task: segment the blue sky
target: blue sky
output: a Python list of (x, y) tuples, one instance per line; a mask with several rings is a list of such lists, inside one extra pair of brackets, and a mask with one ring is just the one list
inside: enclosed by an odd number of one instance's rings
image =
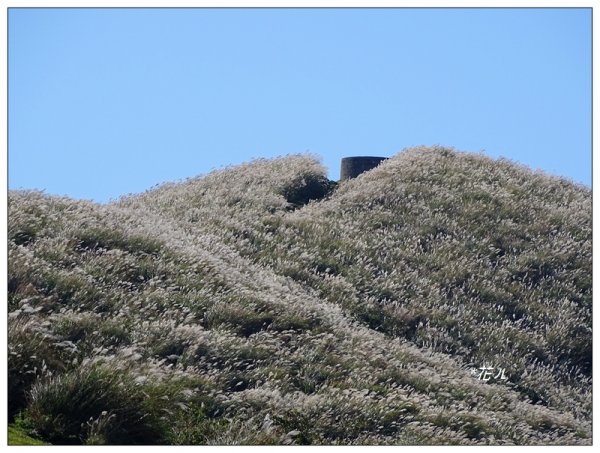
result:
[(141, 192), (159, 183), (178, 180), (257, 158), (309, 151), (322, 157), (332, 179), (338, 179), (340, 158), (353, 155), (390, 156), (409, 146), (440, 144), (496, 157), (501, 156), (591, 185), (591, 9), (28, 9), (10, 8), (9, 13), (9, 144), (8, 153), (9, 189), (38, 188), (50, 193), (105, 202), (125, 194)]

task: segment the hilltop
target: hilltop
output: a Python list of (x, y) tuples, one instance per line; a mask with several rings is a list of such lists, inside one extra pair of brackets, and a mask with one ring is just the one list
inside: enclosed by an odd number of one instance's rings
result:
[(325, 169), (314, 156), (302, 155), (250, 162), (101, 205), (29, 191), (9, 191), (9, 414), (24, 431), (49, 443), (294, 444), (528, 444), (591, 444), (592, 396), (592, 230), (591, 189), (508, 162), (444, 148), (415, 148), (401, 152), (358, 178), (337, 184), (327, 179)]

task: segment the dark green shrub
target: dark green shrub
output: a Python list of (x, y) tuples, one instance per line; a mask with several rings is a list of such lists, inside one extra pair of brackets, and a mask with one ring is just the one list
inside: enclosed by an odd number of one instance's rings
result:
[(17, 245), (28, 245), (36, 239), (37, 232), (36, 228), (24, 226), (21, 230), (12, 233), (9, 239)]
[(49, 336), (38, 330), (35, 324), (21, 319), (10, 319), (8, 326), (8, 336), (10, 340), (8, 346), (8, 409), (9, 419), (11, 419), (26, 406), (26, 397), (27, 393), (38, 377), (48, 372), (59, 372), (65, 369), (66, 352), (55, 347)]
[[(125, 371), (115, 370), (105, 366), (82, 366), (77, 370), (37, 382), (30, 391), (30, 402), (24, 415), (33, 430), (42, 438), (53, 444), (78, 444), (87, 442), (113, 444), (159, 444), (165, 442), (166, 430), (157, 408), (149, 408), (143, 387), (135, 382), (132, 376)], [(88, 439), (92, 433), (94, 438)]]
[(324, 198), (335, 189), (338, 183), (328, 180), (325, 176), (314, 174), (306, 174), (292, 181), (287, 185), (281, 189), (281, 193), (293, 209), (303, 206), (312, 200), (319, 200)]

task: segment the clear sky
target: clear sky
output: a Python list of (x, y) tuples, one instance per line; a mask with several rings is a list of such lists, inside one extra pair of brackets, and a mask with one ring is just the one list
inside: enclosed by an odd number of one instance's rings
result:
[(9, 144), (8, 153), (9, 189), (38, 188), (50, 193), (105, 202), (125, 194), (141, 192), (159, 183), (178, 180), (256, 158), (310, 152), (321, 156), (331, 179), (338, 179), (340, 158), (353, 155), (392, 155), (408, 146), (438, 144), (507, 158), (591, 185), (591, 9), (13, 9), (9, 9)]

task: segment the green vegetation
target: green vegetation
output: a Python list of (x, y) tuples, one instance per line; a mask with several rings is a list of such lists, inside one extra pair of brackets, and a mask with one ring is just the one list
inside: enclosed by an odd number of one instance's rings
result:
[[(591, 444), (592, 396), (591, 190), (508, 162), (442, 148), (414, 148), (401, 153), (355, 179), (337, 184), (327, 180), (324, 169), (312, 156), (294, 156), (248, 163), (101, 205), (27, 191), (9, 192), (8, 332), (9, 410), (12, 443), (19, 433), (54, 444), (361, 445), (508, 445)], [(483, 366), (494, 370), (487, 380), (481, 379)]]
[(8, 430), (8, 446), (20, 446), (43, 445), (49, 445), (48, 443), (41, 441), (30, 436), (22, 429), (18, 427), (13, 425), (9, 425)]

